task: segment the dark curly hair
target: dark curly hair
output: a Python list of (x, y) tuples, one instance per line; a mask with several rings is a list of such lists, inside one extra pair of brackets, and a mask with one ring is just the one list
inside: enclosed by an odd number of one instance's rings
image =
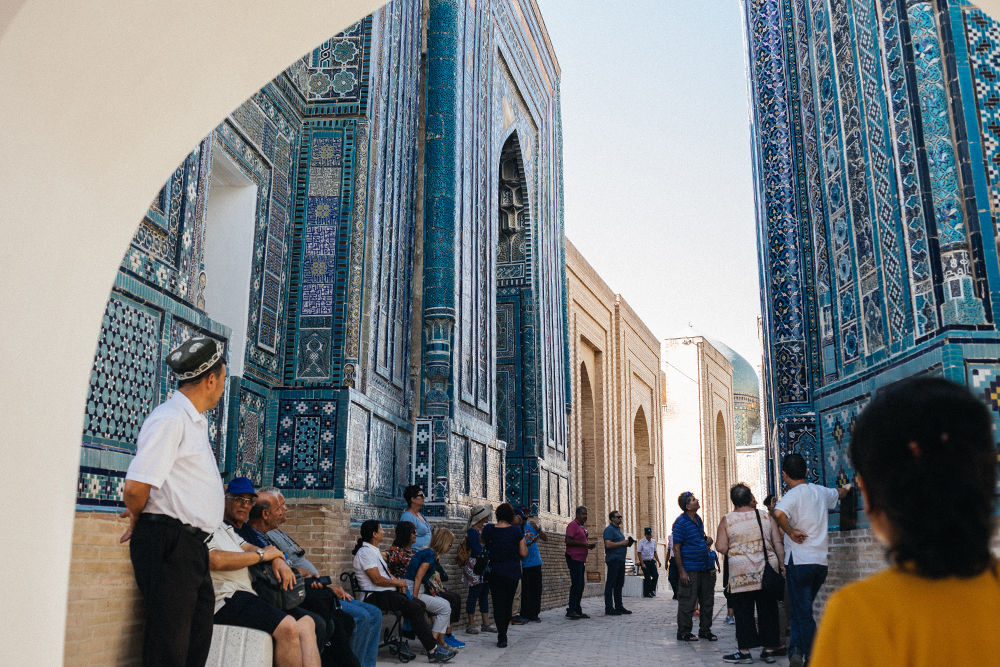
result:
[(401, 521), (396, 525), (395, 532), (395, 538), (392, 544), (393, 546), (405, 549), (410, 547), (410, 541), (412, 536), (416, 531), (415, 524), (409, 521)]
[(503, 521), (511, 524), (514, 522), (515, 514), (513, 506), (508, 503), (503, 503), (497, 507), (495, 511), (495, 516), (498, 521)]
[[(924, 377), (906, 380), (878, 392), (856, 421), (849, 450), (851, 461), (867, 492), (870, 509), (883, 513), (894, 531), (887, 557), (896, 563), (911, 563), (918, 575), (928, 578), (969, 577), (980, 574), (993, 563), (989, 547), (993, 524), (997, 470), (997, 452), (992, 430), (992, 417), (986, 406), (964, 387), (941, 378)], [(936, 501), (944, 490), (948, 495), (947, 503)]]

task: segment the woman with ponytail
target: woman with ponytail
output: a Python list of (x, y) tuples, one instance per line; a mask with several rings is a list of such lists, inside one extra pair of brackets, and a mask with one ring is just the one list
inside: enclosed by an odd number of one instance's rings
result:
[(995, 663), (1000, 630), (1000, 570), (988, 547), (996, 520), (997, 453), (991, 414), (981, 400), (964, 387), (940, 378), (907, 379), (878, 393), (856, 421), (849, 452), (872, 532), (886, 546), (890, 568), (865, 580), (848, 585), (830, 596), (810, 661), (811, 667), (880, 665), (922, 667)]
[[(383, 531), (378, 521), (370, 520), (363, 522), (360, 528), (361, 535), (352, 551), (354, 571), (361, 589), (363, 601), (374, 605), (383, 611), (399, 611), (409, 620), (418, 639), (426, 650), (429, 661), (433, 663), (442, 663), (450, 660), (457, 654), (439, 645), (433, 634), (429, 623), (425, 604), (409, 595), (407, 582), (391, 575), (387, 565), (378, 548), (384, 537)], [(403, 657), (415, 657), (410, 651), (408, 656)]]

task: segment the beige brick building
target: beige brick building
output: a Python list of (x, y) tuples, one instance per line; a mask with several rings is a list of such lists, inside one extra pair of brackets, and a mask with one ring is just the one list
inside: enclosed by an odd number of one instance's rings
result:
[[(566, 241), (566, 257), (573, 412), (570, 419), (569, 458), (571, 474), (571, 505), (585, 504), (590, 510), (589, 531), (597, 537), (607, 524), (608, 513), (616, 509), (624, 515), (624, 531), (638, 538), (646, 525), (653, 528), (655, 537), (665, 547), (668, 525), (664, 514), (662, 429), (657, 393), (660, 365), (658, 340), (627, 303), (606, 284), (570, 241)], [(588, 563), (588, 581), (599, 581), (604, 577), (603, 549), (600, 545)]]
[(691, 491), (700, 499), (707, 533), (712, 536), (721, 517), (729, 508), (728, 492), (731, 485), (736, 482), (735, 420), (733, 386), (733, 364), (703, 335), (689, 328), (676, 337), (663, 340), (661, 351), (663, 378), (661, 402), (662, 408), (664, 467), (663, 492), (668, 504), (670, 523), (680, 511), (676, 499), (682, 492)]

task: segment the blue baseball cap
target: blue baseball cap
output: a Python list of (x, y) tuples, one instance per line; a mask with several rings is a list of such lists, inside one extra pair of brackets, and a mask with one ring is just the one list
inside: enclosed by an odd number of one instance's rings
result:
[(226, 492), (234, 495), (247, 494), (251, 494), (255, 497), (257, 497), (253, 484), (249, 478), (245, 477), (234, 477), (227, 486)]
[(528, 509), (527, 507), (515, 507), (514, 510), (516, 515), (526, 520), (528, 517), (527, 513)]

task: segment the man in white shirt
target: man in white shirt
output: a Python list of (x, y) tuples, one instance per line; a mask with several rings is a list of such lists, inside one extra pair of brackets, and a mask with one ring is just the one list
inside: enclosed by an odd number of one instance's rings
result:
[(789, 660), (790, 667), (801, 667), (808, 659), (816, 629), (813, 613), (813, 603), (828, 573), (828, 513), (850, 492), (851, 484), (836, 490), (806, 482), (807, 466), (803, 457), (796, 452), (784, 457), (782, 464), (782, 476), (789, 489), (778, 503), (772, 515), (785, 533), (784, 542), (790, 623)]
[(317, 643), (317, 632), (325, 636), (326, 630), (322, 619), (298, 607), (285, 612), (260, 599), (252, 588), (249, 566), (271, 561), (276, 576), (284, 583), (289, 576), (294, 584), (294, 575), (284, 561), (284, 554), (273, 544), (261, 549), (243, 540), (229, 523), (222, 523), (212, 536), (208, 546), (212, 580), (215, 590), (215, 622), (219, 624), (246, 627), (266, 632), (274, 638), (274, 667), (321, 667), (320, 655)]
[(636, 561), (639, 565), (644, 577), (643, 586), (643, 597), (655, 597), (658, 580), (658, 569), (661, 565), (657, 550), (657, 543), (653, 540), (651, 527), (645, 527), (644, 532), (644, 537), (636, 543)]
[(121, 516), (132, 519), (121, 541), (130, 541), (130, 555), (136, 580), (145, 602), (144, 667), (204, 667), (211, 646), (214, 597), (206, 542), (223, 520), (223, 487), (208, 435), (208, 422), (202, 413), (215, 408), (225, 388), (226, 370), (222, 345), (205, 336), (189, 339), (168, 355), (167, 362), (179, 379), (176, 392), (147, 416), (138, 436), (137, 453), (129, 467), (122, 492), (126, 510)]

